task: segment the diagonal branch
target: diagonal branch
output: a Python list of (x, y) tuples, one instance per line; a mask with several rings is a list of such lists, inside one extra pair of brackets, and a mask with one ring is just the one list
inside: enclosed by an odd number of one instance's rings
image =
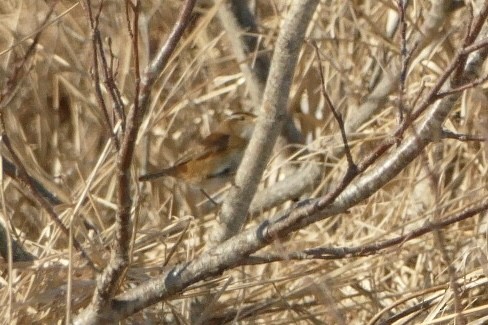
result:
[[(270, 244), (276, 237), (285, 236), (291, 232), (333, 215), (346, 212), (351, 207), (369, 197), (397, 175), (414, 159), (421, 154), (423, 149), (434, 139), (433, 135), (439, 132), (442, 128), (442, 124), (452, 110), (458, 98), (456, 94), (444, 98), (431, 108), (423, 122), (418, 128), (417, 135), (405, 140), (400, 146), (373, 169), (359, 178), (331, 203), (325, 198), (305, 201), (291, 209), (263, 222), (257, 226), (243, 232), (206, 252), (192, 261), (180, 264), (165, 272), (160, 276), (124, 293), (116, 298), (111, 306), (111, 312), (119, 319), (132, 314), (150, 305), (177, 294), (190, 285), (210, 277), (216, 276), (229, 269), (241, 264), (244, 258)], [(474, 72), (479, 71), (488, 54), (485, 49), (470, 56), (462, 77), (467, 80), (475, 78)], [(390, 148), (396, 141), (392, 139), (385, 143), (384, 148)], [(358, 163), (358, 169), (364, 168), (363, 163)], [(327, 202), (327, 206), (322, 205)], [(482, 14), (486, 13), (485, 9)]]
[[(312, 186), (318, 179), (321, 174), (314, 164), (307, 164), (295, 173), (289, 176), (285, 179), (273, 185), (270, 189), (266, 188), (256, 195), (251, 206), (251, 213), (257, 213), (278, 205), (290, 199), (294, 199), (302, 195), (304, 191)], [(349, 114), (345, 124), (346, 135), (354, 133), (365, 123), (381, 109), (383, 108), (391, 92), (395, 90), (398, 84), (401, 70), (400, 63), (394, 63), (388, 71), (383, 72), (375, 87), (358, 108), (354, 110), (354, 114)], [(434, 0), (431, 9), (425, 18), (419, 32), (414, 35), (410, 41), (414, 45), (414, 49), (409, 55), (411, 59), (425, 55), (421, 52), (439, 35), (439, 29), (445, 22), (451, 13), (460, 7), (451, 0)], [(344, 155), (344, 148), (340, 147), (334, 151), (333, 155), (338, 157)]]
[(253, 265), (267, 263), (277, 261), (318, 259), (331, 260), (355, 257), (362, 257), (376, 254), (383, 250), (399, 245), (402, 245), (411, 240), (444, 228), (450, 225), (463, 221), (488, 210), (488, 200), (479, 204), (473, 206), (453, 215), (440, 218), (438, 221), (428, 223), (418, 228), (396, 237), (379, 241), (373, 243), (349, 247), (319, 247), (307, 249), (299, 252), (295, 252), (288, 254), (267, 254), (252, 256), (242, 261), (242, 265)]
[[(258, 24), (247, 2), (240, 0), (230, 0), (220, 1), (214, 0), (215, 3), (222, 2), (219, 8), (218, 15), (220, 21), (229, 36), (228, 38), (235, 56), (245, 77), (247, 86), (254, 106), (256, 110), (260, 107), (262, 100), (264, 91), (270, 68), (270, 57), (266, 48), (262, 44), (258, 28)], [(291, 114), (287, 114), (282, 133), (289, 143), (303, 143), (303, 136), (294, 124)], [(239, 35), (239, 37), (234, 36)]]
[(286, 110), (290, 88), (299, 54), (307, 26), (318, 4), (318, 0), (309, 0), (293, 2), (280, 32), (273, 57), (260, 112), (254, 133), (235, 178), (235, 185), (231, 189), (223, 205), (220, 217), (220, 232), (216, 236), (215, 241), (221, 242), (236, 234), (244, 225), (249, 207), (268, 161), (286, 115)]

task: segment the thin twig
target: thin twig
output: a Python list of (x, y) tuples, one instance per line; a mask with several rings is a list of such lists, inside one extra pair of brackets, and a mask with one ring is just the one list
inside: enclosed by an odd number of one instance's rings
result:
[[(0, 127), (1, 139), (11, 156), (16, 170), (15, 179), (31, 193), (37, 202), (48, 214), (51, 219), (66, 237), (69, 238), (69, 230), (63, 223), (50, 203), (45, 199), (46, 195), (40, 192), (38, 184), (29, 175), (20, 158), (14, 149), (9, 138), (5, 124), (5, 108), (13, 97), (7, 97), (7, 94), (11, 93), (16, 86), (23, 78), (22, 72), (26, 68), (28, 60), (30, 60), (34, 53), (41, 36), (42, 29), (36, 34), (32, 43), (20, 61), (15, 67), (11, 75), (7, 80), (0, 97)], [(96, 267), (78, 240), (74, 240), (73, 243), (76, 250), (80, 252), (82, 257), (86, 260), (89, 266), (92, 270), (97, 271)], [(50, 17), (54, 11), (54, 7), (51, 7), (41, 26), (46, 26)]]
[[(266, 246), (276, 238), (270, 234), (285, 236), (296, 229), (300, 229), (317, 221), (343, 212), (374, 194), (403, 170), (417, 157), (431, 141), (432, 135), (440, 130), (443, 122), (452, 110), (454, 104), (459, 97), (454, 95), (445, 98), (434, 105), (424, 121), (418, 128), (418, 136), (409, 138), (379, 164), (376, 169), (364, 174), (351, 186), (334, 198), (333, 202), (324, 206), (320, 204), (332, 202), (326, 197), (319, 200), (307, 200), (289, 210), (283, 212), (269, 220), (264, 221), (256, 227), (245, 230), (192, 260), (175, 266), (158, 277), (150, 280), (133, 289), (128, 290), (113, 300), (106, 310), (116, 319), (128, 316), (148, 306), (178, 294), (187, 287), (202, 280), (219, 275), (223, 272), (239, 264), (244, 258)], [(369, 162), (374, 161), (395, 143), (394, 139), (387, 139), (364, 161), (358, 164), (358, 169), (368, 166)], [(486, 53), (482, 53), (472, 61), (478, 68), (486, 58)], [(293, 223), (287, 223), (287, 219), (291, 219)]]
[[(121, 146), (117, 156), (117, 210), (115, 220), (115, 240), (110, 262), (99, 277), (96, 289), (91, 304), (75, 319), (75, 323), (94, 324), (102, 322), (104, 313), (111, 308), (110, 300), (116, 291), (118, 285), (122, 280), (129, 262), (129, 248), (131, 236), (130, 215), (131, 217), (132, 201), (130, 187), (130, 174), (136, 139), (142, 119), (146, 112), (152, 87), (157, 77), (163, 70), (176, 47), (190, 21), (192, 10), (197, 0), (187, 0), (183, 4), (179, 15), (165, 43), (147, 68), (141, 80), (140, 76), (136, 85), (136, 96), (133, 104), (127, 116), (126, 128)], [(137, 46), (137, 17), (134, 24), (133, 46)], [(135, 16), (139, 14), (140, 6), (138, 0), (132, 8)], [(138, 72), (138, 49), (134, 47), (136, 68)]]
[[(453, 58), (443, 74), (438, 79), (435, 84), (417, 107), (412, 113), (399, 127), (394, 133), (396, 138), (401, 138), (406, 129), (432, 104), (439, 99), (439, 95), (443, 86), (451, 75), (461, 65), (466, 61), (463, 58), (467, 57), (468, 53), (463, 46), (463, 49), (457, 53), (455, 57)], [(488, 4), (485, 5), (476, 18), (475, 22), (469, 22), (468, 26), (472, 26), (464, 38), (463, 43), (467, 46), (473, 43), (478, 34), (473, 35), (475, 32), (479, 33), (488, 15)], [(459, 86), (459, 81), (452, 83), (455, 87)], [(453, 76), (459, 78), (459, 75)]]
[(113, 129), (114, 123), (109, 116), (108, 110), (102, 91), (100, 84), (101, 84), (99, 72), (100, 69), (98, 60), (99, 56), (102, 57), (103, 67), (106, 67), (106, 61), (99, 29), (99, 20), (103, 7), (104, 1), (102, 1), (95, 16), (94, 15), (92, 9), (91, 0), (86, 0), (86, 12), (87, 12), (91, 30), (91, 39), (93, 58), (93, 67), (92, 76), (97, 100), (104, 117), (105, 122), (107, 126), (107, 130), (109, 133), (117, 150), (120, 148), (120, 143), (118, 138)]
[(345, 154), (348, 162), (348, 168), (353, 170), (350, 172), (352, 172), (357, 168), (353, 160), (345, 129), (344, 123), (341, 114), (337, 111), (330, 98), (326, 90), (325, 85), (325, 79), (322, 66), (319, 49), (316, 42), (311, 42), (315, 50), (317, 59), (319, 66), (319, 73), (321, 80), (321, 88), (322, 94), (327, 103), (327, 105), (331, 111), (339, 126), (344, 147)]
[(398, 245), (404, 245), (410, 241), (435, 231), (444, 229), (451, 225), (468, 219), (488, 210), (488, 202), (484, 202), (476, 205), (456, 214), (438, 219), (439, 221), (430, 222), (416, 229), (410, 231), (402, 235), (389, 239), (368, 244), (350, 247), (345, 246), (339, 247), (319, 247), (308, 249), (298, 252), (294, 252), (286, 255), (274, 253), (251, 256), (243, 261), (242, 265), (253, 265), (279, 261), (294, 260), (308, 260), (312, 259), (331, 260), (362, 257), (378, 254), (386, 249), (393, 248)]
[(484, 141), (488, 141), (488, 138), (484, 136), (473, 135), (469, 134), (462, 134), (456, 133), (446, 129), (442, 130), (441, 138), (446, 139), (453, 139), (461, 141), (476, 141), (480, 142)]
[[(436, 96), (437, 99), (443, 98), (443, 97), (451, 95), (455, 93), (461, 92), (465, 90), (474, 88), (481, 84), (485, 83), (488, 79), (488, 75), (487, 75), (471, 82), (455, 87), (445, 91), (439, 92)], [(484, 46), (488, 45), (488, 42), (487, 44)], [(480, 47), (480, 49), (482, 48), (484, 47)]]
[[(60, 205), (58, 204), (66, 203), (54, 193), (48, 190), (42, 183), (32, 176), (28, 175), (33, 185), (35, 190), (45, 199), (52, 205)], [(19, 172), (17, 168), (11, 161), (4, 157), (2, 157), (3, 171), (5, 174), (14, 180), (16, 180), (17, 176)]]
[[(21, 160), (14, 150), (6, 131), (5, 126), (3, 108), (0, 112), (0, 119), (1, 137), (2, 141), (11, 155), (13, 160), (17, 167), (19, 173), (18, 178), (19, 182), (31, 192), (36, 200), (47, 213), (51, 219), (67, 238), (69, 238), (69, 230), (63, 223), (52, 207), (47, 201), (39, 192), (35, 190), (35, 186), (24, 167)], [(95, 271), (99, 271), (98, 270), (78, 240), (73, 238), (73, 244), (76, 249), (87, 262), (90, 268)]]

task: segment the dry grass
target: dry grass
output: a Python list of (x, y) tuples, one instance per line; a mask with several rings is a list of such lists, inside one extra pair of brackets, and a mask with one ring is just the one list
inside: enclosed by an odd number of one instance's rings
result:
[[(189, 322), (190, 301), (197, 296), (216, 293), (205, 314), (218, 323), (236, 320), (248, 324), (360, 324), (390, 322), (435, 324), (455, 322), (454, 299), (448, 267), (452, 267), (461, 289), (460, 296), (467, 322), (478, 325), (488, 316), (486, 221), (484, 213), (441, 229), (442, 241), (431, 233), (365, 257), (324, 260), (317, 259), (293, 260), (240, 267), (199, 283), (170, 300), (155, 305), (131, 317), (129, 323)], [(6, 131), (29, 173), (63, 201), (55, 209), (96, 263), (103, 266), (109, 258), (116, 204), (115, 153), (93, 89), (90, 35), (82, 7), (74, 1), (60, 1), (55, 8), (55, 22), (44, 29), (36, 51), (5, 110)], [(153, 90), (150, 109), (141, 126), (133, 167), (136, 236), (133, 244), (132, 263), (121, 291), (162, 273), (165, 268), (189, 260), (201, 253), (215, 222), (216, 210), (198, 206), (206, 198), (197, 190), (170, 179), (142, 185), (134, 180), (144, 170), (170, 165), (195, 139), (205, 135), (227, 114), (234, 111), (254, 111), (242, 74), (211, 6), (203, 2), (198, 9), (191, 27)], [(391, 238), (460, 211), (486, 199), (487, 151), (484, 143), (443, 140), (429, 146), (426, 151), (380, 191), (345, 214), (316, 223), (270, 245), (264, 251), (280, 255), (320, 246), (360, 246)], [(7, 259), (0, 259), (0, 318), (6, 323), (60, 323), (66, 317), (68, 279), (72, 288), (69, 296), (73, 315), (90, 302), (96, 277), (75, 252), (71, 258), (68, 241), (20, 184), (5, 176), (2, 187), (6, 202), (1, 213), (12, 237), (38, 258), (35, 263), (15, 262), (11, 271)], [(374, 71), (388, 69), (391, 60), (398, 60), (400, 38), (384, 36), (388, 17), (397, 11), (394, 1), (326, 1), (315, 15), (309, 37), (319, 43), (329, 95), (340, 111), (351, 117), (369, 91)], [(276, 157), (269, 166), (262, 186), (269, 186), (314, 155), (326, 162), (321, 183), (303, 197), (320, 196), (340, 180), (347, 166), (345, 157), (331, 157), (341, 142), (330, 136), (339, 131), (321, 96), (317, 62), (312, 45), (303, 47), (291, 94), (293, 116), (306, 137), (310, 156), (298, 158)], [(2, 2), (0, 6), (0, 76), (3, 84), (24, 54), (48, 10), (44, 2), (31, 0)], [(462, 9), (447, 21), (442, 34), (433, 39), (427, 59), (412, 61), (405, 96), (406, 105), (412, 106), (423, 89), (431, 86), (459, 46), (466, 9)], [(117, 1), (106, 1), (101, 18), (101, 33), (110, 39), (117, 66), (117, 83), (128, 102), (134, 95), (133, 56), (123, 8)], [(144, 2), (141, 19), (140, 66), (144, 66), (168, 33), (181, 1)], [(445, 126), (459, 133), (488, 135), (486, 90), (481, 86), (465, 92)], [(397, 95), (395, 90), (379, 113), (353, 135), (353, 157), (358, 161), (396, 128)], [(257, 12), (265, 48), (272, 48), (285, 8), (283, 1), (256, 1)], [(410, 32), (422, 23), (430, 1), (412, 1), (408, 12)], [(250, 227), (291, 205), (290, 201), (252, 218)], [(3, 147), (2, 155), (10, 157)]]

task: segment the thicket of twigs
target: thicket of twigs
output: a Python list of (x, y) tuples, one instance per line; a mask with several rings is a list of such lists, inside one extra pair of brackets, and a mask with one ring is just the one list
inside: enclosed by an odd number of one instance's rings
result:
[[(411, 0), (289, 1), (207, 1), (55, 1), (3, 1), (0, 5), (0, 116), (3, 165), (0, 236), (0, 318), (6, 323), (102, 323), (126, 318), (128, 323), (209, 324), (241, 323), (246, 324), (407, 324), (480, 324), (488, 320), (487, 173), (488, 100), (485, 86), (488, 27), (486, 1)], [(274, 145), (273, 153), (249, 156), (233, 182), (207, 189), (213, 203), (197, 188), (171, 178), (144, 184), (136, 180), (143, 172), (171, 165), (195, 140), (209, 134), (222, 119), (236, 111), (254, 112), (258, 116), (252, 152)], [(258, 189), (246, 172), (259, 177)], [(256, 161), (267, 164), (264, 172)], [(283, 132), (273, 144), (283, 123)]]

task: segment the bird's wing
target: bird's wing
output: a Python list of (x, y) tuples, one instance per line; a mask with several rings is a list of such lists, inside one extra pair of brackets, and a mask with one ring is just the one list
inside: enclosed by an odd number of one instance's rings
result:
[(195, 160), (201, 160), (205, 159), (210, 155), (224, 150), (228, 147), (229, 143), (230, 135), (221, 133), (212, 133), (201, 141), (201, 143), (185, 154), (177, 160), (173, 165), (176, 166), (187, 163), (188, 161)]

